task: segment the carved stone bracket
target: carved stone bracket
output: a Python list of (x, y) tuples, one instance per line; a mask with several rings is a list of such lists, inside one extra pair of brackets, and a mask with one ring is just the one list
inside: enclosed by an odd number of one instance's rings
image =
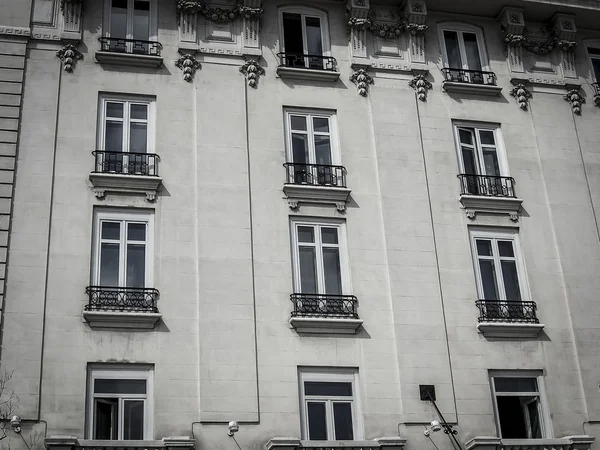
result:
[(416, 75), (413, 79), (409, 81), (409, 86), (415, 90), (417, 94), (418, 99), (421, 101), (426, 101), (428, 90), (431, 90), (433, 87), (432, 83), (428, 81), (424, 75)]
[(195, 73), (201, 66), (200, 62), (198, 62), (193, 54), (187, 53), (181, 55), (179, 59), (174, 64), (183, 71), (183, 77), (186, 82), (190, 82), (193, 80)]
[(513, 87), (513, 88), (510, 92), (511, 96), (515, 97), (517, 100), (520, 108), (525, 111), (528, 109), (529, 99), (532, 99), (532, 94), (523, 83), (519, 83)]
[(585, 104), (585, 99), (582, 95), (579, 89), (570, 89), (564, 97), (565, 101), (570, 103), (574, 114), (581, 115), (581, 107), (584, 102)]
[(243, 18), (249, 20), (260, 18), (264, 11), (262, 7), (253, 7), (245, 6), (242, 2), (238, 3), (232, 8), (216, 8), (208, 7), (203, 1), (197, 0), (177, 0), (177, 7), (178, 13), (183, 12), (189, 14), (193, 14), (198, 13), (210, 21), (216, 23), (220, 24), (232, 22), (238, 18)]
[(75, 65), (77, 61), (83, 59), (83, 54), (80, 53), (77, 48), (75, 44), (66, 44), (62, 49), (56, 52), (56, 54), (61, 60), (64, 66), (64, 70), (67, 72), (72, 73)]
[(251, 59), (239, 68), (240, 72), (244, 74), (248, 81), (248, 85), (253, 88), (257, 88), (259, 77), (265, 74), (265, 70), (255, 59)]
[(374, 84), (374, 80), (368, 73), (366, 69), (357, 69), (353, 72), (349, 78), (353, 83), (357, 86), (358, 92), (361, 96), (366, 97), (368, 94), (369, 89), (369, 85)]

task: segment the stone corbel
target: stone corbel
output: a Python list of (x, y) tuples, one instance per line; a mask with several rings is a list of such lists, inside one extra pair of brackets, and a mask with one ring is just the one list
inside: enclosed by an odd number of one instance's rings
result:
[(427, 80), (425, 75), (420, 74), (415, 76), (412, 80), (409, 81), (409, 86), (415, 90), (417, 94), (417, 98), (421, 101), (426, 101), (428, 91), (432, 89), (433, 87), (432, 83)]
[(83, 0), (61, 0), (60, 7), (62, 12), (63, 24), (63, 39), (76, 40), (81, 40), (82, 18), (82, 14)]
[(574, 114), (581, 115), (581, 107), (584, 102), (585, 104), (585, 99), (582, 94), (579, 88), (573, 88), (575, 89), (570, 89), (564, 97), (565, 101), (570, 103)]
[(359, 58), (367, 58), (367, 29), (368, 17), (370, 9), (370, 5), (369, 0), (349, 0), (347, 4), (348, 25), (352, 22), (359, 23), (357, 24), (363, 23), (364, 26), (349, 26), (349, 36), (351, 44), (352, 53), (352, 57)]
[(77, 61), (82, 59), (83, 57), (82, 53), (79, 52), (76, 45), (72, 44), (66, 44), (62, 49), (56, 52), (56, 54), (61, 60), (63, 64), (64, 70), (67, 72), (72, 73)]
[(374, 84), (374, 79), (370, 76), (365, 68), (355, 68), (354, 72), (349, 77), (350, 81), (354, 83), (357, 87), (358, 92), (360, 96), (366, 97), (368, 96), (369, 86)]
[(520, 108), (525, 111), (529, 110), (528, 109), (529, 101), (532, 97), (531, 91), (522, 83), (517, 83), (510, 92), (511, 96), (516, 98)]
[(577, 78), (575, 63), (575, 54), (574, 50), (576, 45), (576, 36), (577, 30), (573, 15), (557, 13), (554, 16), (551, 23), (554, 35), (557, 39), (556, 44), (561, 51), (561, 64), (565, 78)]
[(500, 14), (498, 19), (501, 24), (502, 30), (504, 34), (504, 41), (505, 53), (508, 59), (509, 65), (511, 72), (523, 73), (524, 69), (522, 51), (522, 47), (519, 40), (524, 39), (523, 35), (525, 30), (525, 23), (523, 15), (523, 10), (519, 8), (505, 7)]
[(239, 70), (246, 77), (248, 81), (248, 85), (253, 88), (257, 87), (260, 76), (264, 75), (265, 71), (263, 67), (259, 64), (257, 60), (251, 59), (241, 66)]
[(202, 65), (196, 59), (193, 53), (183, 53), (180, 57), (174, 64), (183, 71), (183, 77), (184, 81), (191, 83), (197, 70)]
[[(409, 23), (421, 26), (426, 25), (427, 19), (427, 9), (425, 0), (409, 0), (406, 5), (405, 10), (405, 14)], [(420, 33), (410, 32), (409, 37), (409, 46), (411, 63), (424, 64), (426, 63), (425, 56), (425, 33)]]

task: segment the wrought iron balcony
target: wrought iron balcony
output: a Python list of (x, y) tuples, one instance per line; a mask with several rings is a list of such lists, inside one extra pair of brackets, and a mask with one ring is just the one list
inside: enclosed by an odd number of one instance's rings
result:
[(480, 322), (528, 323), (537, 324), (539, 323), (536, 312), (538, 307), (535, 302), (530, 301), (526, 302), (518, 301), (479, 300), (478, 300), (476, 304), (479, 309), (480, 314), (478, 320)]
[(356, 297), (351, 295), (305, 294), (301, 293), (295, 293), (289, 296), (294, 306), (292, 313), (292, 317), (318, 317), (335, 318), (358, 319), (357, 309), (358, 301)]
[(126, 175), (158, 176), (158, 162), (160, 159), (159, 155), (147, 153), (123, 152), (105, 151), (97, 150), (91, 153), (95, 156), (95, 165), (93, 173), (112, 173)]
[(107, 52), (121, 53), (152, 56), (161, 56), (162, 45), (161, 42), (111, 37), (100, 37), (99, 41), (101, 45), (101, 50)]
[(287, 177), (286, 182), (288, 184), (322, 186), (329, 186), (346, 188), (346, 169), (342, 166), (298, 163), (285, 163)]
[(158, 289), (148, 288), (118, 287), (100, 286), (88, 286), (86, 290), (89, 300), (84, 309), (86, 311), (109, 311), (132, 312), (158, 313), (157, 302), (159, 297), (159, 293)]
[(443, 68), (441, 73), (445, 76), (445, 81), (449, 82), (473, 84), (479, 85), (496, 86), (496, 74), (493, 72), (452, 68)]
[(499, 197), (516, 198), (514, 187), (514, 180), (512, 177), (490, 176), (486, 175), (464, 174), (459, 174), (458, 177), (461, 184), (461, 195), (470, 195), (492, 197)]
[(337, 62), (334, 57), (319, 55), (310, 55), (298, 53), (279, 53), (276, 55), (280, 58), (280, 63), (279, 67), (320, 70), (333, 72), (336, 70)]

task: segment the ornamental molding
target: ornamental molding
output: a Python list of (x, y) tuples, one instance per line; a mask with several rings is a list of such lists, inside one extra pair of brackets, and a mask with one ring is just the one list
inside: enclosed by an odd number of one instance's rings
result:
[(396, 39), (406, 33), (416, 36), (423, 35), (428, 29), (428, 24), (420, 24), (409, 22), (405, 17), (395, 22), (386, 23), (373, 20), (374, 14), (371, 12), (368, 17), (364, 18), (347, 15), (347, 27), (349, 31), (356, 30), (367, 30), (376, 37), (387, 40)]
[(193, 54), (188, 53), (180, 55), (180, 57), (175, 63), (176, 66), (183, 71), (183, 77), (186, 82), (191, 82), (193, 79), (196, 72), (201, 66), (200, 62), (198, 62)]
[(566, 95), (564, 96), (564, 100), (570, 103), (574, 114), (581, 115), (581, 107), (584, 102), (585, 104), (585, 99), (578, 88), (572, 89), (568, 91)]
[(255, 20), (260, 18), (264, 11), (262, 7), (252, 7), (246, 6), (242, 3), (237, 3), (233, 8), (209, 7), (203, 1), (197, 0), (177, 0), (177, 9), (178, 13), (194, 14), (198, 13), (203, 16), (206, 20), (219, 24), (229, 23), (239, 18), (243, 18), (249, 20)]
[(528, 37), (522, 34), (518, 34), (506, 33), (503, 27), (503, 39), (505, 51), (507, 55), (509, 45), (520, 47), (531, 53), (542, 56), (550, 54), (555, 49), (559, 49), (568, 52), (572, 51), (577, 47), (577, 42), (559, 38), (558, 34), (552, 34), (546, 39), (537, 39)]
[(411, 80), (410, 80), (408, 84), (412, 88), (416, 91), (418, 99), (421, 101), (426, 101), (428, 90), (431, 90), (433, 87), (432, 83), (427, 80), (425, 76), (421, 74), (416, 76)]
[(520, 84), (515, 85), (511, 91), (510, 90), (510, 95), (516, 98), (519, 105), (520, 109), (527, 111), (528, 109), (529, 101), (532, 97), (532, 92), (522, 83), (518, 83)]
[(60, 3), (61, 12), (62, 11), (64, 11), (66, 5), (67, 6), (69, 4), (79, 4), (83, 3), (83, 0), (61, 0)]
[(257, 88), (259, 78), (266, 73), (264, 69), (255, 59), (249, 60), (239, 68), (240, 72), (246, 77), (248, 81), (248, 85), (253, 88)]
[(72, 73), (77, 61), (83, 59), (83, 53), (79, 52), (76, 45), (72, 44), (66, 44), (62, 49), (56, 52), (56, 54), (61, 60), (64, 66), (64, 70), (67, 72)]
[(360, 96), (367, 97), (369, 90), (369, 85), (374, 85), (374, 80), (368, 73), (366, 69), (360, 69), (356, 69), (349, 77), (350, 81), (354, 83), (357, 87), (358, 92)]
[(0, 25), (0, 35), (5, 35), (18, 36), (27, 37), (31, 36), (31, 29), (27, 27), (16, 27), (10, 26)]

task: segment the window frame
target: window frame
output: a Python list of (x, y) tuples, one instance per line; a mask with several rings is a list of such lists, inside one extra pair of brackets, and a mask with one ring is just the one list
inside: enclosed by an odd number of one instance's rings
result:
[[(307, 121), (307, 132), (309, 147), (309, 160), (314, 159), (307, 164), (316, 164), (315, 137), (313, 118), (328, 118), (330, 129), (329, 135), (330, 139), (332, 166), (341, 165), (341, 161), (340, 148), (338, 140), (336, 112), (329, 110), (309, 109), (286, 107), (284, 111), (285, 152), (286, 162), (293, 163), (292, 135), (291, 116), (304, 116), (311, 119)], [(319, 132), (317, 135), (326, 135)]]
[[(477, 43), (479, 52), (481, 67), (481, 71), (491, 71), (489, 64), (489, 60), (486, 49), (483, 31), (480, 27), (464, 23), (456, 22), (443, 22), (438, 24), (438, 35), (443, 65), (444, 68), (448, 68), (470, 70), (475, 70), (468, 67), (467, 68), (464, 47), (464, 42), (463, 33), (472, 33), (476, 35)], [(449, 66), (447, 50), (444, 35), (444, 31), (451, 31), (456, 32), (459, 36), (459, 48), (463, 62), (462, 67), (458, 68), (454, 68)]]
[[(149, 41), (154, 42), (158, 41), (158, 0), (147, 0), (150, 4), (149, 17)], [(111, 14), (112, 0), (104, 0), (102, 37), (110, 37)], [(127, 29), (126, 36), (112, 36), (115, 38), (133, 39), (133, 10), (134, 0), (127, 0), (128, 5), (127, 8)]]
[[(508, 164), (507, 154), (501, 132), (501, 125), (494, 123), (489, 123), (465, 121), (452, 121), (456, 152), (457, 152), (459, 174), (466, 174), (459, 131), (461, 129), (473, 129), (477, 145), (475, 149), (477, 157), (478, 169), (480, 172), (483, 166), (483, 151), (480, 139), (479, 131), (490, 131), (494, 133), (495, 144), (496, 152), (500, 174), (503, 177), (510, 177), (509, 165)], [(468, 175), (486, 175), (482, 173), (476, 174), (467, 174)]]
[(590, 53), (589, 49), (592, 48), (596, 50), (600, 50), (600, 40), (586, 40), (583, 42), (585, 49), (586, 55), (590, 70), (591, 78), (592, 82), (600, 83), (600, 73), (596, 75), (593, 64), (593, 60), (598, 60), (600, 63), (600, 54), (595, 55)]
[[(542, 439), (551, 439), (554, 437), (551, 418), (546, 391), (543, 371), (535, 370), (489, 370), (489, 379), (493, 405), (495, 422), (498, 435), (502, 439), (502, 435), (497, 398), (499, 396), (533, 396), (537, 395), (539, 398), (539, 405), (538, 409)], [(496, 393), (494, 378), (535, 378), (537, 383), (538, 392), (508, 392)]]
[[(312, 400), (313, 401), (321, 399), (336, 401), (337, 397), (333, 396), (329, 397), (323, 396), (310, 396), (307, 400), (304, 387), (304, 382), (309, 381), (336, 382), (348, 382), (352, 383), (352, 397), (351, 404), (353, 432), (355, 441), (359, 441), (364, 440), (364, 424), (362, 416), (361, 400), (358, 369), (350, 368), (335, 368), (327, 367), (317, 368), (299, 367), (298, 369), (300, 416), (301, 435), (303, 440), (309, 440), (308, 429), (308, 412), (307, 403)], [(328, 437), (332, 437), (335, 432), (331, 428), (334, 419), (330, 415), (326, 406), (327, 428)], [(339, 397), (340, 402), (347, 402), (348, 397)]]
[[(91, 286), (100, 286), (100, 267), (101, 245), (102, 241), (101, 234), (101, 225), (103, 221), (111, 221), (125, 223), (146, 223), (145, 258), (145, 277), (144, 288), (152, 288), (154, 285), (154, 211), (110, 209), (102, 209), (94, 210), (94, 223), (92, 237), (93, 241), (92, 254)], [(127, 233), (126, 227), (122, 226), (119, 242), (120, 247), (119, 254), (119, 278), (125, 278), (121, 284), (125, 285), (117, 287), (126, 289), (126, 279), (123, 274), (124, 252), (121, 247), (126, 247), (128, 242), (126, 235), (123, 241), (123, 235)]]
[(283, 13), (298, 14), (302, 16), (302, 26), (303, 34), (302, 38), (303, 42), (304, 54), (308, 54), (307, 52), (305, 24), (305, 17), (311, 17), (320, 19), (322, 46), (322, 56), (331, 57), (331, 48), (329, 30), (328, 16), (327, 12), (319, 9), (306, 7), (294, 6), (283, 6), (278, 9), (279, 32), (280, 52), (285, 53)]
[[(88, 439), (94, 439), (95, 411), (95, 402), (94, 381), (97, 379), (125, 379), (146, 380), (146, 393), (145, 398), (140, 394), (98, 394), (101, 398), (138, 399), (144, 398), (144, 424), (143, 440), (149, 440), (153, 439), (154, 429), (154, 367), (149, 365), (138, 365), (116, 364), (112, 365), (94, 364), (88, 364), (87, 373), (86, 426), (85, 430)], [(118, 440), (122, 440), (123, 432), (121, 420), (119, 420), (118, 429)]]

